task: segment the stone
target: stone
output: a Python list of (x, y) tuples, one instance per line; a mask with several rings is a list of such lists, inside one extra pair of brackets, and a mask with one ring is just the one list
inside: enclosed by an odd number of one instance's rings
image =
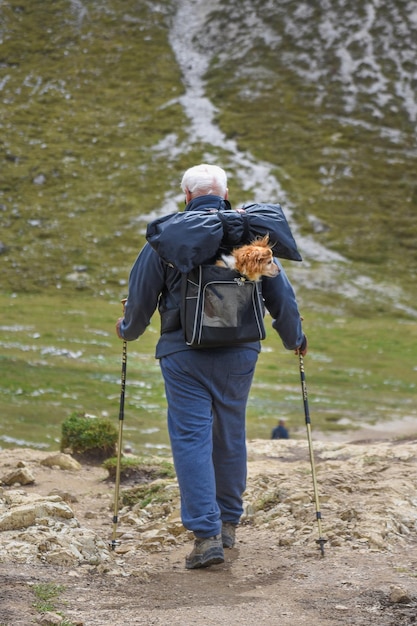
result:
[(72, 509), (65, 503), (60, 500), (56, 501), (51, 498), (45, 498), (37, 497), (27, 498), (26, 502), (22, 503), (19, 491), (17, 494), (17, 503), (10, 499), (11, 494), (10, 492), (8, 501), (9, 507), (0, 516), (0, 531), (16, 530), (32, 526), (44, 518), (60, 518), (69, 519), (75, 517)]
[(411, 598), (407, 591), (402, 588), (398, 586), (392, 586), (391, 591), (389, 596), (389, 600), (393, 603), (397, 604), (398, 603), (407, 603), (411, 602)]
[(44, 466), (51, 467), (58, 467), (63, 470), (78, 471), (82, 469), (82, 467), (80, 463), (74, 459), (71, 455), (63, 453), (58, 453), (53, 455), (49, 456), (41, 461), (40, 464)]
[(10, 486), (15, 484), (26, 485), (35, 483), (35, 478), (33, 474), (30, 470), (25, 467), (19, 467), (7, 473), (7, 474), (0, 479), (3, 484)]
[[(138, 505), (121, 507), (116, 534), (121, 543), (114, 552), (110, 550), (113, 486), (87, 491), (69, 493), (64, 489), (70, 486), (60, 472), (44, 472), (46, 490), (59, 486), (46, 496), (32, 493), (32, 489), (0, 487), (0, 550), (5, 561), (20, 563), (47, 563), (75, 571), (78, 566), (113, 576), (142, 575), (148, 553), (163, 552), (192, 539), (192, 535), (181, 524), (178, 486), (174, 478), (166, 487), (166, 498), (161, 502), (160, 494), (143, 509)], [(394, 554), (397, 546), (403, 549), (409, 545), (417, 529), (417, 502), (414, 473), (409, 458), (416, 455), (416, 441), (357, 445), (316, 442), (321, 455), (317, 470), (318, 486), (321, 504), (323, 536), (329, 541), (325, 549), (336, 546), (358, 552), (358, 557), (375, 550)], [(249, 462), (247, 487), (244, 497), (245, 512), (241, 522), (249, 520), (251, 527), (275, 538), (273, 547), (287, 554), (286, 546), (298, 546), (316, 553), (318, 533), (307, 444), (293, 440), (279, 446), (284, 458), (277, 457), (275, 443), (263, 440), (248, 443), (249, 456), (255, 460)], [(21, 469), (33, 468), (42, 459), (50, 459), (43, 466), (59, 467), (59, 459), (71, 459), (70, 455), (27, 451), (19, 457), (5, 451), (2, 466), (5, 473), (17, 465), (16, 459), (24, 458)], [(408, 603), (411, 595), (405, 589), (392, 589), (386, 593), (392, 603)], [(81, 503), (79, 521), (74, 515), (70, 505), (78, 499)], [(327, 450), (339, 454), (325, 460)], [(73, 476), (75, 484), (79, 484), (79, 476)], [(336, 611), (344, 611), (341, 601)]]
[(115, 549), (116, 554), (120, 554), (121, 555), (126, 554), (131, 551), (134, 550), (134, 546), (125, 544), (118, 545)]
[(51, 496), (58, 496), (64, 501), (68, 503), (74, 503), (78, 502), (78, 501), (77, 497), (73, 494), (67, 491), (62, 490), (57, 488), (55, 488), (48, 494)]
[(63, 548), (52, 551), (48, 551), (45, 555), (45, 561), (52, 565), (70, 567), (76, 564), (79, 560), (78, 555), (73, 553), (70, 549), (61, 549)]
[(43, 614), (39, 620), (38, 623), (42, 626), (58, 626), (62, 624), (64, 620), (64, 618), (58, 614), (53, 612), (48, 612), (44, 614)]

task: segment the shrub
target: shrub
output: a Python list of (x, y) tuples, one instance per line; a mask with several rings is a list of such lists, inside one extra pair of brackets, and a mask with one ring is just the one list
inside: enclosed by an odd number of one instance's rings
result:
[(62, 435), (60, 449), (64, 451), (69, 448), (74, 457), (84, 461), (101, 462), (116, 454), (116, 445), (118, 437), (118, 433), (116, 428), (109, 419), (99, 418), (78, 413), (73, 413), (62, 423)]

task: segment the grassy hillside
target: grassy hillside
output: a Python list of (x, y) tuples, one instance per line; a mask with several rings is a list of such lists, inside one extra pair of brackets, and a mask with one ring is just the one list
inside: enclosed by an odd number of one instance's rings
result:
[[(204, 158), (230, 160), (211, 146), (187, 139), (187, 120), (177, 99), (185, 89), (168, 38), (176, 3), (139, 3), (135, 0), (73, 3), (36, 0), (29, 2), (9, 1), (0, 7), (2, 28), (1, 139), (2, 143), (1, 232), (4, 289), (28, 291), (63, 288), (78, 269), (83, 275), (75, 285), (113, 291), (141, 244), (137, 218), (163, 206), (166, 195), (175, 195), (183, 168)], [(385, 274), (408, 287), (417, 270), (416, 184), (417, 154), (415, 123), (394, 92), (400, 69), (393, 62), (389, 65), (382, 44), (390, 39), (382, 29), (390, 17), (388, 8), (381, 10), (380, 23), (375, 19), (375, 48), (380, 48), (380, 72), (389, 82), (391, 101), (377, 111), (372, 90), (358, 94), (356, 107), (348, 113), (337, 54), (341, 36), (315, 61), (317, 80), (308, 66), (301, 77), (296, 61), (303, 45), (307, 55), (324, 46), (319, 29), (326, 15), (319, 2), (309, 21), (310, 28), (303, 30), (297, 2), (285, 2), (285, 9), (255, 2), (227, 1), (211, 18), (198, 43), (211, 59), (206, 90), (218, 108), (218, 121), (226, 136), (236, 138), (239, 147), (272, 164), (303, 231), (352, 260), (366, 264), (366, 270), (377, 276), (382, 265)], [(250, 189), (244, 192), (231, 168), (231, 197), (250, 199)], [(252, 22), (255, 15), (276, 39), (262, 41)], [(362, 2), (350, 4), (359, 28), (365, 8)], [(366, 50), (350, 43), (351, 54), (366, 63)], [(393, 31), (393, 46), (417, 47), (405, 37), (398, 41)], [(389, 3), (401, 21), (404, 3)], [(416, 55), (402, 64), (411, 75)], [(357, 72), (359, 87), (366, 80)], [(318, 229), (312, 215), (322, 221)], [(347, 18), (340, 8), (339, 21)]]
[[(44, 444), (59, 437), (60, 422), (73, 410), (117, 415), (120, 344), (112, 333), (130, 268), (142, 244), (146, 221), (165, 206), (180, 207), (179, 180), (185, 167), (206, 159), (229, 169), (231, 199), (251, 201), (259, 182), (248, 179), (227, 146), (219, 146), (195, 136), (180, 101), (187, 88), (170, 40), (176, 10), (187, 2), (122, 0), (82, 1), (11, 0), (0, 4), (0, 127), (1, 157), (0, 201), (1, 321), (0, 331), (1, 443), (12, 446), (16, 440)], [(315, 420), (321, 428), (341, 428), (345, 422), (415, 415), (416, 323), (413, 315), (417, 259), (416, 188), (417, 154), (413, 92), (404, 96), (416, 69), (415, 25), (402, 2), (386, 2), (370, 20), (371, 6), (355, 0), (346, 10), (315, 3), (307, 8), (294, 0), (277, 3), (225, 0), (195, 32), (191, 27), (203, 9), (190, 2), (187, 46), (207, 55), (206, 92), (216, 107), (216, 122), (228, 141), (268, 166), (283, 190), (281, 197), (263, 199), (283, 202), (300, 234), (345, 256), (346, 263), (314, 262), (303, 250), (304, 265), (286, 264), (297, 291), (311, 345), (308, 369)], [(281, 352), (274, 338), (268, 338), (249, 407), (249, 435), (269, 436), (270, 428), (282, 412), (302, 429), (296, 359)], [(136, 445), (166, 443), (163, 388), (152, 353), (159, 326), (157, 319), (144, 339), (130, 348), (131, 405), (126, 408), (137, 429), (131, 434)], [(346, 73), (346, 55), (355, 71)]]
[[(356, 0), (345, 6), (315, 2), (304, 5), (291, 1), (272, 3), (255, 2), (242, 4), (227, 0), (212, 20), (209, 34), (203, 38), (202, 47), (214, 38), (217, 48), (208, 76), (208, 88), (219, 111), (218, 120), (228, 137), (234, 137), (242, 148), (251, 150), (257, 157), (275, 165), (281, 182), (294, 206), (295, 216), (306, 232), (314, 232), (314, 215), (322, 222), (315, 233), (318, 240), (355, 262), (366, 262), (366, 271), (377, 276), (382, 265), (387, 275), (407, 286), (410, 279), (415, 279), (417, 267), (417, 188), (416, 184), (417, 156), (415, 73), (417, 62), (417, 27), (411, 11), (401, 2), (387, 2), (375, 11), (371, 4)], [(233, 37), (222, 37), (232, 16), (235, 25)], [(257, 8), (248, 14), (249, 3)]]
[[(87, 287), (94, 293), (113, 289), (127, 269), (142, 242), (138, 236), (138, 227), (131, 224), (139, 215), (155, 208), (171, 185), (171, 176), (166, 180), (168, 157), (157, 150), (157, 143), (175, 128), (180, 130), (185, 121), (179, 105), (172, 101), (181, 89), (179, 73), (167, 42), (168, 10), (164, 13), (137, 2), (84, 3), (87, 13), (66, 1), (48, 2), (37, 0), (29, 2), (10, 2), (2, 4), (4, 86), (2, 92), (3, 181), (2, 188), (2, 241), (7, 250), (3, 255), (4, 289), (22, 291), (65, 288), (70, 274), (76, 287)], [(67, 288), (75, 289), (71, 279)], [(83, 274), (76, 280), (76, 271)]]

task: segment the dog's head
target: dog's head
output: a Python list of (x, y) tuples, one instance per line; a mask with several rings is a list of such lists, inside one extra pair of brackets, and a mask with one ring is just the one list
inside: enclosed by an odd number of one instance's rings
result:
[(272, 250), (269, 244), (269, 237), (267, 234), (265, 237), (255, 240), (249, 244), (236, 249), (232, 252), (235, 259), (235, 266), (238, 271), (250, 280), (259, 280), (261, 276), (274, 277), (280, 272), (279, 267), (274, 263)]

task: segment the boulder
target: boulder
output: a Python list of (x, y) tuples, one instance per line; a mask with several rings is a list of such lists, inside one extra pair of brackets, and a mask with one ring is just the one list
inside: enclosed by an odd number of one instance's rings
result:
[(58, 467), (63, 470), (74, 471), (78, 471), (82, 469), (82, 467), (80, 463), (74, 459), (71, 455), (63, 453), (58, 453), (53, 455), (49, 456), (41, 461), (41, 465), (49, 467)]
[(34, 525), (45, 518), (57, 518), (70, 519), (74, 517), (72, 509), (65, 503), (61, 501), (57, 502), (51, 498), (47, 497), (38, 501), (30, 501), (25, 504), (18, 504), (7, 509), (0, 514), (0, 531), (16, 530), (29, 527)]
[(0, 480), (4, 485), (11, 486), (16, 484), (25, 485), (33, 484), (35, 482), (35, 478), (32, 472), (28, 468), (24, 467), (18, 467), (0, 478)]

